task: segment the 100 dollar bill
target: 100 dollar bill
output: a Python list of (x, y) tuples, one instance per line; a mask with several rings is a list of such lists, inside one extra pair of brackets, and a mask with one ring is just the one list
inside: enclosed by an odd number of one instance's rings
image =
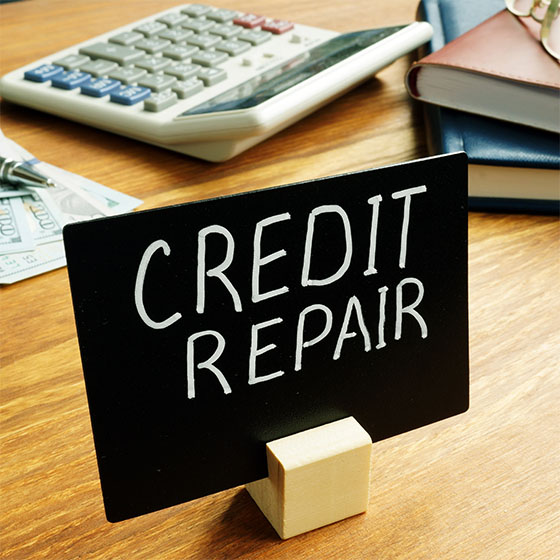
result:
[(27, 163), (53, 180), (56, 186), (48, 189), (25, 188), (17, 189), (5, 184), (0, 185), (0, 284), (8, 284), (61, 267), (66, 265), (62, 240), (62, 227), (68, 223), (128, 212), (140, 205), (142, 201), (70, 172), (38, 160), (23, 148), (3, 135), (0, 130), (0, 153), (13, 159)]

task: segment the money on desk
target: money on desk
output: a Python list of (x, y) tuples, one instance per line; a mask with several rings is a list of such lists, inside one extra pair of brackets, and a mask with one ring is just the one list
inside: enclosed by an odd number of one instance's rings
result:
[(62, 227), (68, 223), (129, 212), (139, 206), (142, 201), (70, 172), (38, 160), (18, 144), (4, 136), (0, 130), (0, 154), (29, 164), (52, 180), (56, 185), (48, 189), (18, 187), (0, 182), (0, 284), (10, 284), (66, 265), (62, 236)]

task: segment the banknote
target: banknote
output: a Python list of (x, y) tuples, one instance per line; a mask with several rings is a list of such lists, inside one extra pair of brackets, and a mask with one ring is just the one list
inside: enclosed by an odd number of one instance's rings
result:
[(66, 264), (62, 239), (62, 228), (67, 223), (92, 219), (131, 211), (139, 206), (142, 201), (73, 173), (36, 159), (33, 155), (3, 134), (0, 129), (0, 154), (27, 163), (54, 181), (55, 186), (48, 188), (14, 188), (10, 185), (0, 184), (0, 284), (8, 284), (61, 267)]
[(131, 211), (142, 204), (142, 200), (123, 193), (91, 180), (77, 175), (73, 173), (44, 162), (38, 162), (38, 160), (26, 160), (30, 163), (34, 163), (35, 168), (42, 172), (56, 181), (66, 184), (74, 184), (88, 195), (88, 200), (101, 205), (105, 214), (119, 214)]
[(66, 222), (62, 214), (58, 209), (53, 200), (49, 192), (43, 189), (43, 192), (34, 192), (21, 197), (26, 215), (27, 222), (31, 231), (35, 244), (41, 244), (43, 243), (62, 240), (62, 229)]
[(35, 244), (31, 230), (28, 224), (25, 207), (22, 198), (6, 198), (0, 200), (0, 253), (4, 254), (17, 252), (28, 251), (34, 248)]
[(38, 246), (32, 251), (0, 255), (0, 284), (9, 284), (62, 267), (66, 265), (66, 261), (63, 243), (61, 241), (50, 242)]
[(17, 188), (17, 189), (10, 185), (0, 182), (0, 198), (20, 197), (26, 193), (35, 192), (31, 189), (23, 188)]

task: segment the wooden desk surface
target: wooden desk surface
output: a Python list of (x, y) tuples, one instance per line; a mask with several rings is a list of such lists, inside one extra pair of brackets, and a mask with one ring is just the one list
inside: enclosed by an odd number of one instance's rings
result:
[[(560, 395), (559, 340), (560, 293), (559, 222), (551, 217), (470, 214), (471, 409), (464, 414), (374, 445), (369, 513), (282, 542), (242, 487), (117, 524), (105, 522), (66, 272), (65, 268), (1, 289), (1, 332), (1, 551), (5, 558), (14, 559), (246, 559), (371, 559), (375, 558), (446, 559), (551, 559), (560, 551), (559, 494), (560, 469), (558, 404)], [(148, 208), (403, 161), (427, 155), (420, 108), (409, 101), (402, 79), (412, 57), (405, 57), (364, 85), (250, 151), (224, 164), (209, 164), (4, 102), (1, 103), (3, 132), (43, 160), (144, 200)], [(37, 0), (2, 5), (0, 13), (1, 73), (56, 50), (180, 2), (147, 0), (91, 1)], [(413, 21), (417, 0), (300, 2), (272, 0), (266, 2), (222, 0), (219, 4), (343, 31)]]

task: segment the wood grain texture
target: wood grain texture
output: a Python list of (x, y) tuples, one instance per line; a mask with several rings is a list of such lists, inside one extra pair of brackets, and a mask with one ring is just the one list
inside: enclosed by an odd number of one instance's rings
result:
[(281, 538), (286, 539), (365, 512), (368, 505), (372, 441), (370, 436), (352, 416), (341, 420), (329, 423), (266, 443), (266, 452), (268, 471), (268, 477), (246, 484), (245, 488), (278, 533)]
[[(560, 395), (559, 339), (560, 335), (560, 227), (551, 217), (477, 214), (470, 215), (470, 260), (471, 408), (467, 413), (373, 445), (369, 512), (282, 542), (242, 487), (117, 524), (108, 524), (104, 517), (66, 272), (65, 268), (0, 289), (1, 371), (0, 549), (4, 559), (184, 559), (452, 559), (552, 559), (560, 548), (560, 477), (558, 404)], [(402, 82), (413, 56), (403, 58), (360, 87), (248, 152), (220, 165), (206, 163), (2, 101), (1, 130), (39, 158), (144, 200), (143, 209), (405, 161), (426, 155), (420, 106), (409, 101)], [(176, 4), (180, 2), (147, 0), (92, 1), (34, 0), (0, 6), (0, 73), (97, 34)], [(219, 4), (343, 31), (413, 21), (416, 0), (329, 2), (278, 0), (222, 0)]]

